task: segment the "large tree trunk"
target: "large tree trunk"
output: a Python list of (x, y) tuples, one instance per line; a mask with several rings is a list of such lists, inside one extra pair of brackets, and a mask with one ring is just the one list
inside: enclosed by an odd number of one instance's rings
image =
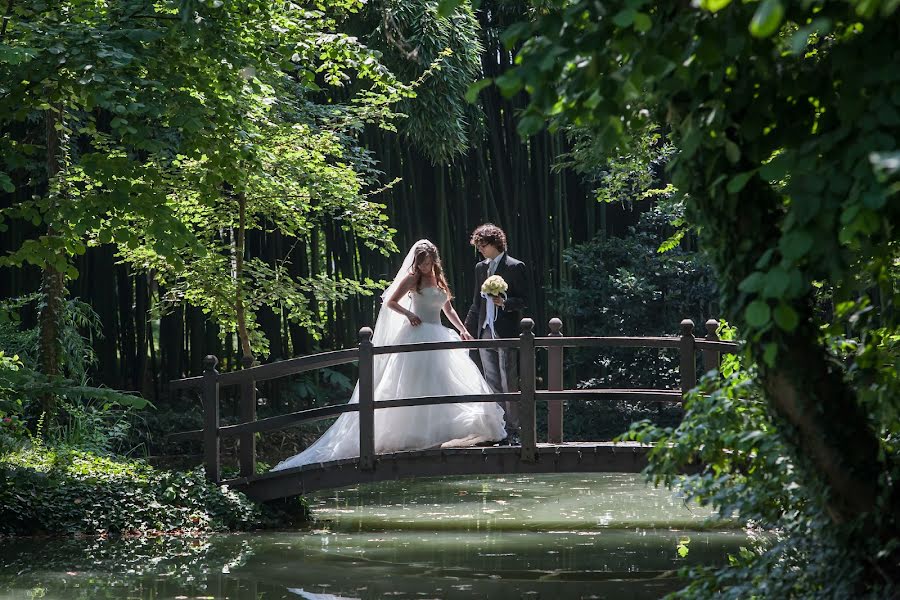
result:
[[(45, 265), (42, 275), (41, 292), (42, 297), (39, 321), (40, 329), (39, 340), (39, 349), (40, 367), (43, 374), (50, 378), (56, 378), (62, 375), (62, 349), (60, 341), (61, 331), (60, 324), (63, 312), (64, 298), (64, 281), (63, 274), (50, 265)], [(42, 397), (42, 410), (45, 416), (45, 422), (49, 425), (56, 420), (56, 399), (54, 394), (48, 393)]]
[[(827, 482), (832, 491), (828, 501), (829, 512), (836, 522), (847, 522), (865, 513), (873, 517), (878, 510), (879, 479), (885, 468), (879, 458), (879, 442), (853, 392), (844, 381), (842, 374), (829, 360), (816, 335), (813, 325), (807, 320), (808, 326), (800, 326), (794, 334), (783, 336), (779, 344), (781, 349), (776, 365), (771, 368), (761, 367), (763, 382), (774, 410), (794, 427), (796, 436), (792, 440), (803, 458), (809, 461)], [(759, 364), (765, 364), (759, 355)]]
[[(883, 487), (890, 486), (888, 474), (893, 469), (880, 454), (880, 443), (856, 395), (817, 339), (817, 333), (809, 317), (796, 333), (782, 337), (779, 344), (781, 350), (775, 367), (761, 369), (763, 383), (770, 403), (775, 412), (793, 427), (786, 435), (801, 461), (806, 462), (829, 487), (825, 508), (837, 525), (859, 520), (853, 534), (859, 540), (855, 547), (864, 547), (873, 540), (888, 548), (900, 535), (900, 489), (895, 485), (893, 489)], [(900, 583), (900, 551), (894, 546), (887, 556), (868, 557), (871, 572), (866, 577)], [(757, 363), (763, 365), (762, 351), (757, 351)]]
[[(41, 287), (42, 300), (39, 318), (39, 359), (41, 371), (49, 378), (56, 378), (62, 375), (61, 319), (64, 308), (64, 275), (51, 264), (44, 264), (43, 269)], [(61, 167), (59, 158), (60, 146), (59, 132), (55, 126), (61, 121), (59, 113), (52, 108), (45, 111), (46, 168), (48, 180), (48, 193), (52, 194), (59, 193), (53, 182), (57, 179)], [(47, 432), (51, 429), (57, 418), (56, 396), (49, 392), (43, 395), (41, 401)], [(48, 237), (54, 237), (55, 233), (50, 222), (47, 233)]]
[[(790, 333), (774, 327), (749, 342), (760, 371), (760, 376), (771, 410), (785, 422), (784, 439), (799, 460), (799, 467), (819, 478), (829, 489), (826, 507), (835, 523), (844, 523), (863, 516), (862, 536), (895, 536), (881, 525), (879, 496), (882, 492), (883, 475), (891, 470), (880, 456), (880, 444), (877, 434), (867, 420), (854, 391), (819, 339), (812, 296), (792, 301), (791, 306), (800, 317), (798, 326)], [(762, 180), (751, 180), (741, 193), (740, 211), (717, 205), (715, 200), (696, 200), (696, 207), (706, 212), (704, 236), (742, 242), (721, 246), (713, 255), (720, 278), (724, 304), (728, 318), (737, 323), (744, 322), (744, 308), (750, 300), (737, 286), (754, 271), (758, 258), (771, 248), (777, 247), (780, 236), (780, 202)], [(768, 344), (775, 344), (779, 352), (774, 364), (768, 367), (763, 353)], [(900, 501), (887, 508), (892, 512), (889, 522), (900, 523)], [(702, 198), (696, 189), (693, 197)]]

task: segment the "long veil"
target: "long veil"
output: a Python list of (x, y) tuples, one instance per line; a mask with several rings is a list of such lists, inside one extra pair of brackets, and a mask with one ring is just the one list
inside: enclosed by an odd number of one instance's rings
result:
[[(359, 425), (358, 412), (343, 413), (328, 430), (315, 442), (300, 454), (279, 463), (273, 470), (279, 470), (310, 463), (327, 461), (339, 456), (359, 456)], [(392, 283), (381, 293), (382, 303), (375, 323), (372, 341), (375, 346), (390, 346), (398, 337), (406, 320), (403, 315), (389, 308), (386, 304), (400, 286), (404, 278), (411, 272), (417, 246), (429, 240), (420, 239), (411, 246)], [(377, 389), (384, 375), (389, 355), (379, 355), (374, 357), (373, 370), (373, 389)], [(348, 404), (359, 403), (359, 383), (357, 382)], [(408, 295), (400, 300), (400, 305), (409, 310), (412, 298)]]
[[(382, 303), (375, 323), (372, 341), (374, 346), (383, 346), (390, 345), (397, 337), (407, 319), (403, 315), (389, 308), (386, 304), (400, 286), (405, 277), (411, 273), (415, 256), (415, 250), (421, 244), (430, 242), (426, 239), (420, 239), (411, 246), (393, 281), (381, 295)], [(400, 305), (409, 310), (412, 298), (408, 295), (400, 300)], [(378, 368), (376, 364), (376, 378)]]

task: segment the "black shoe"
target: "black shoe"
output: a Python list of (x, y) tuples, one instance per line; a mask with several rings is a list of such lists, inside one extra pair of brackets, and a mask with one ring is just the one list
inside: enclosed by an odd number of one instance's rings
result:
[(501, 440), (494, 445), (498, 446), (509, 446), (511, 445), (510, 440), (511, 436), (507, 436), (507, 437)]
[(519, 434), (514, 433), (507, 436), (504, 441), (507, 442), (507, 445), (516, 446), (521, 446), (521, 442)]

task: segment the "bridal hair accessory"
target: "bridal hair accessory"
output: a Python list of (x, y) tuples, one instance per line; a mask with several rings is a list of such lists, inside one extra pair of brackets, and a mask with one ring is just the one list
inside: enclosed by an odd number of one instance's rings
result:
[(490, 299), (493, 297), (501, 297), (506, 299), (506, 292), (508, 289), (508, 285), (504, 279), (498, 275), (492, 275), (485, 280), (481, 287), (481, 296), (487, 301), (486, 306), (486, 312), (485, 325), (490, 329), (493, 339), (497, 337), (495, 329), (495, 322), (498, 309), (497, 305)]

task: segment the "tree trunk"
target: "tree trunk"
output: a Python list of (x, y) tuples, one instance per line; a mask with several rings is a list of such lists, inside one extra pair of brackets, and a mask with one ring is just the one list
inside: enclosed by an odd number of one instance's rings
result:
[[(785, 441), (799, 459), (799, 467), (819, 478), (829, 489), (826, 507), (835, 523), (843, 523), (862, 516), (865, 525), (859, 534), (866, 537), (885, 533), (878, 524), (881, 509), (879, 504), (883, 475), (891, 470), (879, 456), (880, 444), (877, 435), (866, 419), (857, 396), (845, 380), (839, 366), (833, 365), (819, 337), (811, 297), (796, 299), (790, 304), (800, 317), (798, 326), (792, 333), (772, 328), (750, 343), (760, 371), (760, 377), (772, 411), (787, 423)], [(714, 255), (717, 271), (728, 275), (721, 278), (723, 302), (728, 318), (738, 323), (744, 322), (744, 308), (749, 300), (737, 287), (754, 270), (758, 257), (771, 248), (777, 247), (780, 235), (776, 201), (770, 197), (773, 192), (760, 180), (751, 180), (741, 193), (740, 211), (729, 210), (712, 200), (697, 200), (697, 208), (706, 212), (704, 235), (722, 239), (746, 240), (745, 244), (734, 244), (723, 247)], [(767, 367), (763, 349), (769, 344), (776, 344), (779, 353), (774, 365)], [(900, 522), (900, 502), (895, 502), (889, 509), (894, 524)]]
[[(827, 482), (832, 492), (827, 502), (830, 515), (839, 524), (867, 514), (871, 520), (881, 509), (878, 504), (880, 476), (889, 470), (879, 458), (879, 442), (852, 390), (845, 382), (841, 371), (832, 365), (817, 338), (817, 333), (812, 325), (812, 318), (809, 314), (805, 321), (811, 325), (798, 327), (794, 334), (784, 336), (780, 343), (780, 353), (775, 367), (761, 369), (763, 381), (774, 410), (794, 427), (796, 434), (795, 444), (802, 456), (811, 463)], [(894, 503), (891, 509), (894, 522), (900, 522), (900, 503)], [(759, 355), (760, 366), (765, 363)]]
[(246, 321), (246, 317), (243, 293), (242, 276), (245, 247), (246, 225), (246, 196), (242, 192), (237, 195), (239, 214), (238, 228), (236, 232), (234, 245), (235, 261), (235, 311), (242, 356), (253, 358)]
[[(60, 377), (62, 372), (61, 320), (64, 308), (64, 275), (52, 264), (44, 264), (41, 283), (42, 300), (39, 318), (39, 361), (41, 370), (45, 376), (52, 379)], [(61, 121), (60, 114), (50, 107), (45, 113), (46, 166), (48, 181), (48, 194), (60, 193), (53, 182), (58, 178), (61, 167), (59, 154), (60, 150), (59, 132), (56, 127)], [(47, 431), (53, 428), (57, 417), (57, 404), (55, 395), (49, 392), (43, 395), (41, 403)], [(56, 237), (51, 222), (47, 231), (48, 237)]]
[[(62, 318), (64, 298), (64, 283), (63, 274), (50, 265), (45, 265), (43, 270), (41, 287), (42, 301), (39, 319), (40, 329), (39, 344), (40, 367), (43, 374), (50, 378), (56, 378), (62, 375), (62, 355), (60, 323)], [(42, 410), (45, 415), (45, 422), (49, 425), (55, 421), (56, 415), (56, 397), (51, 393), (47, 393), (42, 398)]]

